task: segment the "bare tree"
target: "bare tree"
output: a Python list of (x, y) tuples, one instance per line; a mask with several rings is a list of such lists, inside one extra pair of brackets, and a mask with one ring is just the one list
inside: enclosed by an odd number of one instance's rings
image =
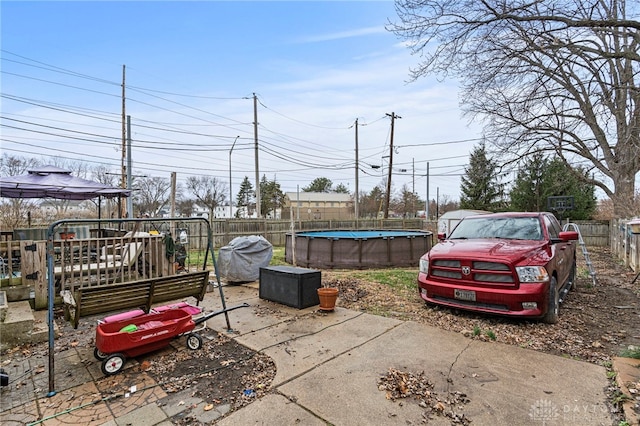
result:
[(115, 174), (110, 172), (111, 168), (108, 166), (100, 164), (90, 168), (89, 173), (90, 179), (99, 182), (103, 184), (112, 186), (117, 187), (120, 185), (120, 181), (119, 176)]
[(70, 171), (72, 175), (81, 178), (85, 179), (89, 176), (91, 169), (88, 163), (78, 160), (74, 160), (66, 158), (60, 157), (42, 157), (40, 161), (41, 164), (51, 165), (56, 167)]
[(176, 201), (176, 207), (179, 215), (185, 217), (192, 217), (195, 209), (195, 202), (193, 199), (181, 198)]
[[(112, 173), (110, 167), (99, 163), (98, 165), (91, 167), (88, 171), (90, 179), (103, 184), (115, 187), (120, 187), (120, 180), (119, 175)], [(115, 216), (118, 208), (118, 198), (107, 198), (103, 200), (102, 196), (95, 199), (89, 200), (95, 207), (96, 215), (99, 209), (98, 203), (102, 203), (104, 201), (107, 212), (106, 217), (108, 217), (112, 215)]]
[(25, 174), (30, 170), (39, 166), (39, 162), (33, 158), (25, 158), (9, 155), (4, 152), (0, 160), (0, 176), (15, 176)]
[(209, 209), (209, 221), (215, 217), (215, 208), (223, 204), (226, 199), (226, 194), (228, 190), (225, 183), (214, 177), (207, 176), (199, 177), (192, 177), (194, 176), (188, 178), (185, 185), (188, 191), (192, 193), (199, 202)]
[(410, 72), (413, 80), (428, 74), (457, 77), (462, 83), (462, 107), (469, 117), (483, 120), (486, 141), (493, 143), (506, 165), (536, 151), (553, 151), (569, 165), (588, 167), (589, 183), (598, 187), (613, 200), (617, 217), (631, 216), (636, 174), (640, 171), (640, 23), (636, 20), (639, 15), (640, 3), (626, 0), (540, 0), (528, 2), (509, 0), (396, 0), (396, 10), (401, 22), (391, 23), (388, 29), (409, 42), (411, 50), (425, 58)]
[(142, 177), (135, 179), (133, 184), (134, 192), (134, 207), (138, 210), (141, 215), (147, 214), (152, 217), (156, 216), (161, 208), (167, 204), (170, 190), (170, 183), (168, 179), (157, 177)]
[(434, 215), (438, 212), (438, 217), (447, 212), (456, 210), (460, 208), (460, 204), (456, 201), (451, 199), (449, 195), (445, 194), (442, 194), (437, 201), (437, 203), (430, 204), (430, 208)]
[(400, 194), (394, 198), (392, 207), (395, 212), (405, 218), (411, 218), (415, 217), (417, 209), (421, 206), (424, 206), (424, 201), (420, 200), (419, 196), (410, 189), (408, 184), (403, 184), (400, 190)]
[[(76, 177), (86, 179), (90, 170), (89, 164), (83, 161), (76, 160), (60, 157), (42, 157), (39, 163), (41, 164), (54, 166), (71, 172), (72, 175)], [(55, 214), (51, 217), (56, 218), (65, 218), (70, 216), (70, 208), (74, 202), (70, 200), (58, 199), (47, 200), (47, 204), (55, 209)]]
[[(28, 218), (26, 212), (37, 211), (38, 209), (37, 202), (33, 199), (9, 198), (0, 198), (0, 226), (4, 229), (13, 229), (17, 227), (28, 225)], [(25, 174), (31, 169), (35, 168), (38, 164), (38, 161), (32, 158), (23, 158), (9, 155), (4, 153), (0, 159), (0, 176), (15, 176)]]

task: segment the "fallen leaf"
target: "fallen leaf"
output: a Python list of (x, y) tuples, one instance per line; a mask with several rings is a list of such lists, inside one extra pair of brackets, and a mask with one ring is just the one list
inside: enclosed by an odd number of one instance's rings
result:
[(205, 411), (209, 411), (214, 408), (214, 405), (213, 404), (209, 404), (207, 405), (202, 409)]

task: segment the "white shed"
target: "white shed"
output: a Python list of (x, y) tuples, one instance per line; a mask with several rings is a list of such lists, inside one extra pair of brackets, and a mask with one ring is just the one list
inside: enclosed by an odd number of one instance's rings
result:
[(447, 212), (442, 215), (438, 220), (438, 233), (443, 233), (449, 235), (450, 233), (460, 221), (462, 219), (467, 216), (483, 214), (492, 213), (488, 211), (476, 210), (463, 210), (456, 210)]

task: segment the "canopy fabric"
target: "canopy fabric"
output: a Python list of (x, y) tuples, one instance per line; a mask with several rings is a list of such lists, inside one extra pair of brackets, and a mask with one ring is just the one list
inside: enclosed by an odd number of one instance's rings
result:
[(15, 198), (49, 198), (71, 200), (86, 200), (98, 197), (114, 198), (119, 196), (126, 197), (130, 196), (131, 190), (106, 185), (101, 183), (72, 176), (70, 171), (49, 165), (35, 170), (29, 170), (28, 174), (15, 176), (0, 177), (0, 197)]

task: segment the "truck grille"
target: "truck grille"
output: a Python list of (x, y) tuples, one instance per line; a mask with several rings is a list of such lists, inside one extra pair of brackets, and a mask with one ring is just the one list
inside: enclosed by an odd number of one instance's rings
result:
[(474, 261), (473, 264), (474, 269), (492, 270), (497, 271), (510, 271), (510, 269), (508, 265), (502, 263), (482, 261)]
[(432, 275), (435, 276), (447, 278), (458, 279), (462, 279), (462, 275), (461, 272), (451, 271), (445, 270), (441, 270), (435, 269), (437, 270), (433, 270)]
[[(430, 272), (432, 276), (450, 279), (468, 281), (478, 284), (486, 283), (487, 284), (508, 284), (513, 285), (516, 281), (509, 265), (504, 263), (485, 261), (464, 261), (449, 259), (438, 259), (431, 262)], [(462, 274), (466, 266), (470, 269), (468, 274)]]

